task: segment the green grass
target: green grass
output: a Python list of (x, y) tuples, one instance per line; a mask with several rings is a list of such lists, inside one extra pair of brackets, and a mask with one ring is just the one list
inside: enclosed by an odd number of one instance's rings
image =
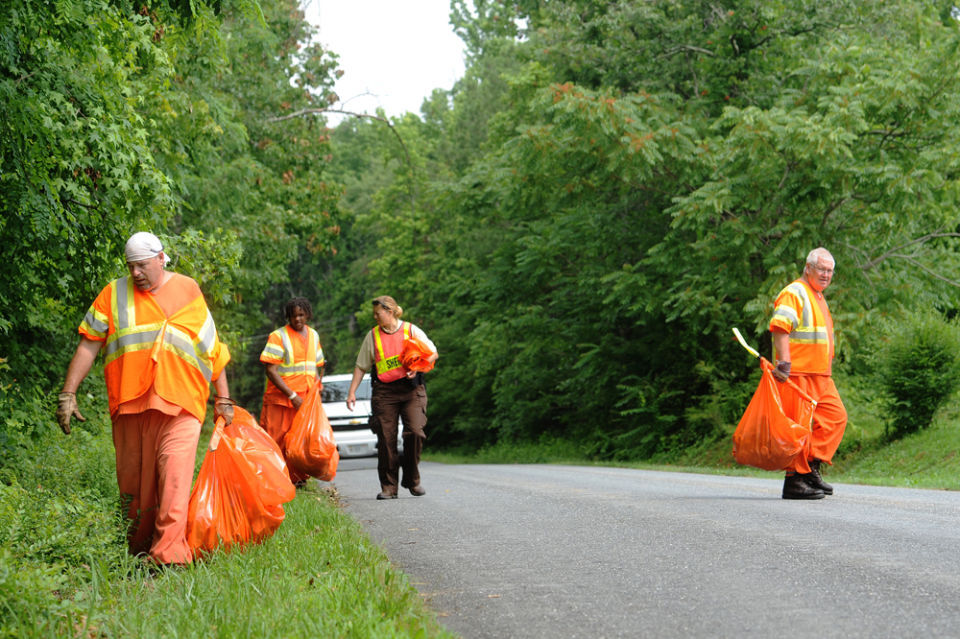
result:
[[(313, 483), (285, 507), (286, 518), (274, 536), (239, 552), (219, 553), (190, 566), (156, 573), (126, 552), (124, 537), (125, 522), (118, 511), (110, 428), (101, 396), (88, 400), (102, 410), (89, 410), (90, 421), (76, 425), (70, 438), (50, 424), (53, 407), (40, 404), (13, 404), (24, 414), (23, 424), (36, 423), (49, 432), (34, 439), (22, 436), (2, 451), (8, 463), (0, 469), (0, 638), (116, 637), (121, 638), (260, 637), (453, 638), (437, 621), (407, 577), (391, 565), (383, 550), (368, 539), (359, 524), (341, 509), (335, 494)], [(213, 428), (208, 421), (201, 436), (197, 459), (199, 468)]]
[(79, 634), (86, 636), (157, 638), (230, 637), (453, 637), (441, 628), (405, 575), (392, 567), (381, 549), (371, 544), (358, 524), (340, 510), (331, 494), (312, 485), (287, 505), (287, 517), (274, 536), (241, 552), (219, 553), (188, 567), (166, 570), (154, 575), (145, 568), (134, 569), (125, 580), (94, 581), (89, 594), (92, 607)]
[[(884, 442), (882, 438), (859, 440), (857, 450), (839, 450), (832, 466), (825, 466), (823, 472), (828, 481), (860, 484), (935, 489), (960, 490), (960, 428), (957, 421), (942, 421), (921, 432), (893, 442)], [(573, 446), (533, 444), (505, 444), (486, 448), (477, 455), (446, 453), (425, 454), (423, 459), (444, 463), (539, 463), (589, 465), (754, 477), (780, 477), (778, 473), (739, 465), (732, 459), (732, 441), (728, 436), (696, 451), (675, 456), (671, 461), (614, 462), (590, 460), (578, 455)]]
[[(960, 490), (960, 398), (955, 398), (938, 412), (930, 427), (900, 439), (890, 440), (885, 437), (882, 409), (874, 390), (868, 386), (859, 387), (842, 379), (838, 384), (850, 416), (843, 441), (831, 466), (825, 466), (823, 472), (828, 481), (860, 484), (935, 489)], [(424, 459), (445, 463), (546, 463), (591, 465), (757, 477), (780, 477), (776, 473), (738, 465), (733, 459), (731, 438), (735, 425), (730, 425), (725, 436), (692, 449), (641, 462), (612, 462), (589, 460), (576, 443), (554, 440), (520, 444), (502, 443), (465, 454), (425, 452)]]
[[(56, 433), (33, 444), (23, 439), (21, 457), (32, 462), (6, 466), (0, 478), (0, 637), (98, 637), (402, 637), (445, 638), (454, 636), (442, 628), (405, 575), (393, 568), (383, 551), (368, 540), (361, 526), (338, 506), (335, 495), (314, 484), (287, 505), (287, 518), (274, 536), (241, 552), (221, 553), (188, 567), (156, 574), (124, 552), (122, 521), (116, 511), (116, 488), (112, 470), (109, 425), (92, 420), (67, 439)], [(895, 441), (885, 440), (882, 407), (871, 388), (840, 381), (841, 392), (851, 417), (834, 465), (824, 471), (827, 481), (951, 490), (960, 489), (960, 400), (943, 407), (929, 428)], [(494, 445), (462, 455), (427, 450), (427, 460), (451, 463), (550, 463), (583, 464), (775, 478), (778, 474), (736, 465), (731, 456), (731, 424), (721, 438), (685, 451), (642, 462), (600, 462), (587, 458), (582, 443), (546, 439), (535, 443)], [(201, 438), (198, 465), (209, 437), (209, 423)]]

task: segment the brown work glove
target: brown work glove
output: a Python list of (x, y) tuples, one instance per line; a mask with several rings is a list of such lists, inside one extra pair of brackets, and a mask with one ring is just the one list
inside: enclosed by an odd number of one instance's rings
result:
[(58, 408), (56, 412), (56, 417), (59, 425), (63, 432), (68, 435), (71, 433), (70, 421), (74, 416), (82, 422), (86, 421), (85, 417), (79, 412), (75, 393), (71, 392), (60, 392), (58, 399)]
[(787, 361), (778, 361), (776, 366), (772, 370), (773, 375), (780, 383), (787, 381), (790, 375), (791, 366), (791, 362)]
[(216, 398), (214, 405), (214, 414), (215, 418), (221, 416), (224, 418), (224, 426), (229, 426), (232, 422), (234, 415), (234, 406), (235, 402), (231, 399), (227, 398)]

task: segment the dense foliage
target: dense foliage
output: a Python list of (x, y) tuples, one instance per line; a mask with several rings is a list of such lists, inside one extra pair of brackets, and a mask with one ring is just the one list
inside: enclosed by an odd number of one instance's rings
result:
[[(281, 119), (292, 112), (330, 104), (336, 71), (335, 57), (312, 42), (312, 31), (293, 0), (239, 1), (226, 4), (68, 0), (54, 3), (18, 0), (0, 8), (0, 103), (6, 116), (0, 130), (0, 239), (5, 245), (2, 276), (12, 285), (0, 291), (0, 354), (10, 361), (12, 374), (53, 391), (75, 341), (75, 327), (100, 287), (123, 272), (122, 244), (133, 230), (152, 230), (164, 239), (174, 260), (172, 267), (198, 279), (239, 362), (245, 362), (243, 349), (280, 320), (282, 302), (301, 290), (300, 265), (334, 254), (339, 240), (338, 187), (324, 178), (329, 151), (329, 135), (321, 117)], [(250, 396), (262, 387), (262, 372), (230, 367)]]
[(893, 437), (902, 437), (930, 426), (935, 414), (960, 385), (960, 326), (928, 311), (923, 311), (909, 317), (905, 322), (889, 323), (884, 331), (877, 359), (878, 385), (887, 393), (887, 435)]
[[(81, 614), (83, 602), (70, 595), (109, 547), (108, 571), (127, 571), (118, 537), (102, 382), (95, 370), (82, 387), (81, 406), (92, 417), (66, 440), (55, 430), (52, 407), (85, 310), (105, 282), (124, 273), (121, 244), (135, 230), (152, 230), (163, 238), (178, 270), (199, 280), (234, 359), (228, 370), (234, 396), (256, 414), (264, 381), (257, 355), (289, 296), (309, 297), (331, 371), (348, 373), (370, 319), (370, 297), (390, 293), (440, 347), (441, 358), (430, 378), (430, 446), (472, 449), (518, 441), (533, 447), (575, 441), (580, 454), (597, 459), (660, 458), (728, 435), (754, 384), (755, 367), (729, 336), (734, 325), (767, 350), (766, 326), (775, 292), (799, 275), (807, 251), (826, 245), (838, 261), (829, 297), (839, 335), (837, 370), (851, 377), (886, 370), (895, 432), (923, 427), (951, 391), (948, 333), (935, 328), (960, 308), (957, 204), (960, 194), (960, 32), (950, 3), (732, 0), (451, 2), (451, 23), (467, 45), (467, 71), (457, 84), (426, 97), (420, 115), (356, 117), (328, 129), (323, 111), (336, 104), (337, 55), (318, 46), (295, 0), (10, 0), (0, 4), (0, 310), (0, 596), (25, 627), (53, 615)], [(70, 530), (55, 530), (54, 521), (75, 521)]]
[(164, 237), (179, 269), (199, 279), (235, 357), (229, 370), (236, 394), (255, 411), (263, 381), (257, 355), (288, 296), (312, 298), (330, 370), (349, 372), (358, 341), (370, 322), (366, 302), (373, 293), (392, 293), (441, 345), (443, 360), (431, 383), (434, 442), (472, 446), (546, 436), (577, 439), (588, 454), (603, 458), (646, 456), (721, 435), (734, 418), (751, 368), (729, 340), (729, 327), (739, 325), (761, 344), (773, 294), (798, 274), (807, 250), (821, 244), (833, 250), (839, 273), (829, 294), (841, 336), (839, 364), (853, 367), (876, 319), (926, 305), (951, 314), (956, 309), (958, 129), (957, 22), (930, 4), (716, 2), (606, 3), (590, 2), (452, 3), (451, 21), (468, 46), (468, 72), (450, 91), (438, 90), (424, 101), (422, 117), (348, 119), (331, 132), (321, 114), (335, 100), (336, 56), (320, 49), (292, 0), (219, 4), (72, 0), (55, 3), (20, 1), (3, 5), (0, 89), (7, 118), (0, 132), (5, 281), (19, 283), (0, 292), (0, 338), (10, 392), (43, 395), (55, 390), (75, 338), (73, 329), (100, 285), (122, 272), (120, 245), (131, 230), (150, 227)]
[(331, 132), (322, 111), (335, 101), (336, 56), (318, 47), (293, 0), (199, 3), (66, 0), (55, 3), (18, 0), (0, 10), (0, 92), (6, 117), (0, 132), (3, 275), (12, 284), (0, 292), (0, 340), (8, 392), (42, 397), (56, 388), (74, 339), (73, 329), (99, 286), (122, 271), (119, 246), (130, 231), (149, 227), (165, 238), (178, 268), (200, 280), (235, 357), (230, 369), (236, 395), (255, 410), (263, 380), (256, 357), (286, 298), (299, 293), (313, 300), (331, 371), (346, 372), (368, 322), (366, 301), (374, 293), (391, 292), (442, 346), (443, 360), (431, 384), (435, 442), (475, 446), (502, 440), (572, 437), (598, 458), (649, 455), (721, 435), (736, 413), (750, 369), (729, 340), (729, 327), (738, 324), (762, 344), (772, 295), (798, 273), (807, 250), (823, 244), (836, 254), (839, 273), (829, 294), (841, 336), (839, 364), (854, 368), (875, 320), (923, 305), (951, 314), (957, 307), (957, 229), (958, 32), (948, 8), (929, 3), (767, 2), (452, 2), (451, 21), (468, 46), (468, 69), (462, 81), (425, 99), (421, 117), (349, 119)]
[(183, 1), (179, 0), (16, 0), (0, 3), (0, 242), (3, 246), (0, 295), (0, 596), (3, 600), (0, 636), (23, 636), (25, 631), (52, 637), (67, 618), (79, 619), (88, 603), (73, 592), (85, 582), (130, 571), (117, 506), (112, 450), (102, 377), (95, 369), (81, 387), (80, 405), (90, 419), (65, 439), (53, 419), (55, 397), (76, 342), (76, 328), (100, 287), (125, 272), (121, 247), (133, 230), (152, 230), (163, 239), (176, 269), (198, 279), (235, 359), (228, 370), (236, 392), (250, 400), (262, 392), (263, 369), (246, 361), (244, 351), (279, 322), (283, 302), (299, 289), (300, 264), (334, 254), (339, 240), (338, 187), (324, 178), (330, 136), (321, 118), (280, 119), (291, 112), (330, 104), (336, 57), (312, 43), (312, 30), (294, 0)]
[[(450, 96), (434, 96), (424, 104), (424, 122), (396, 122), (404, 137), (431, 136), (432, 145), (416, 150), (413, 170), (396, 164), (388, 187), (369, 181), (385, 172), (382, 163), (350, 164), (354, 188), (364, 191), (362, 213), (348, 198), (341, 206), (379, 234), (365, 289), (391, 292), (423, 322), (444, 352), (431, 385), (431, 435), (442, 443), (474, 447), (498, 441), (573, 438), (592, 456), (625, 459), (662, 453), (726, 434), (742, 405), (752, 367), (730, 339), (730, 327), (739, 326), (768, 349), (767, 322), (776, 291), (799, 275), (808, 250), (826, 245), (837, 258), (837, 275), (828, 294), (840, 336), (838, 364), (856, 370), (878, 319), (929, 306), (950, 314), (958, 307), (957, 128), (946, 123), (959, 121), (958, 26), (946, 7), (913, 3), (799, 2), (700, 2), (614, 3), (583, 1), (454, 4), (453, 22), (469, 47), (469, 68)], [(350, 138), (334, 135), (334, 171), (345, 170), (340, 154), (374, 124), (352, 124)], [(395, 196), (425, 173), (432, 176), (409, 208)], [(435, 168), (436, 161), (456, 174), (454, 179)]]

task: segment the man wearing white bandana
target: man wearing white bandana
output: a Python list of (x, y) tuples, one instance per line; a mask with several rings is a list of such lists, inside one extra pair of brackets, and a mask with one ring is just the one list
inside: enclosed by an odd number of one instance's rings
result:
[(147, 554), (158, 565), (191, 563), (192, 554), (186, 540), (187, 510), (197, 447), (211, 382), (215, 389), (214, 413), (230, 423), (234, 411), (224, 368), (230, 358), (228, 347), (221, 342), (199, 286), (192, 278), (164, 270), (169, 260), (158, 237), (141, 231), (131, 236), (124, 247), (129, 275), (110, 282), (95, 299), (79, 327), (80, 343), (71, 361), (59, 399), (57, 421), (68, 436), (72, 417), (85, 421), (78, 409), (76, 391), (102, 349), (115, 449), (118, 486), (125, 514), (129, 518), (128, 543), (131, 554)]

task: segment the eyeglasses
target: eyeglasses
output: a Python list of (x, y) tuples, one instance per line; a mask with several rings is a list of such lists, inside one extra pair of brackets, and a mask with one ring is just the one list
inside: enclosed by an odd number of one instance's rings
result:
[(384, 310), (388, 310), (389, 312), (390, 308), (385, 304), (376, 299), (372, 301), (372, 305), (375, 306), (381, 306)]
[(835, 272), (833, 268), (821, 268), (813, 265), (813, 269), (819, 273), (825, 275), (831, 275)]

